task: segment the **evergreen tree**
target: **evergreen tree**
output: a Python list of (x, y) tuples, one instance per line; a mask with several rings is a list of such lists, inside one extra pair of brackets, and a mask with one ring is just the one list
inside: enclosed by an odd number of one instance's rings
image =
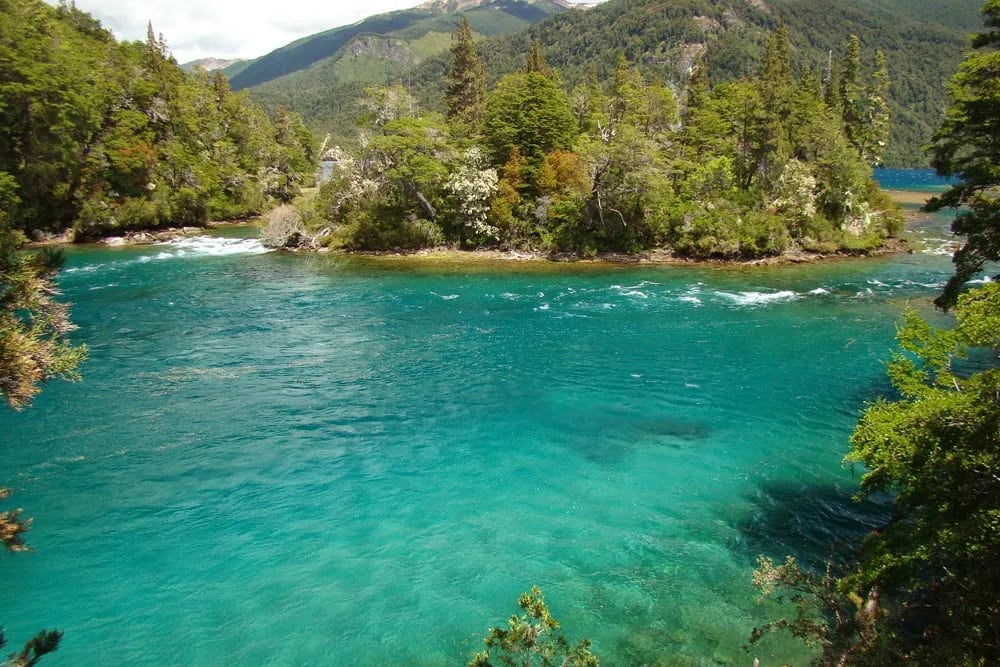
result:
[(521, 616), (511, 615), (507, 628), (493, 627), (484, 640), (486, 651), (475, 654), (468, 667), (517, 667), (535, 665), (542, 667), (598, 667), (600, 661), (590, 650), (591, 642), (584, 638), (575, 646), (571, 646), (565, 636), (553, 634), (560, 626), (559, 622), (552, 616), (539, 588), (534, 586), (530, 593), (523, 593), (517, 602), (524, 612)]
[(486, 95), (486, 76), (483, 62), (475, 45), (472, 31), (467, 19), (463, 16), (456, 31), (453, 36), (451, 49), (452, 61), (447, 77), (446, 101), (447, 105), (447, 118), (456, 119), (466, 124), (475, 125), (481, 119), (484, 108)]
[(860, 150), (862, 141), (861, 136), (864, 130), (865, 117), (864, 110), (864, 90), (862, 82), (861, 47), (857, 35), (852, 35), (845, 52), (840, 71), (840, 98), (842, 106), (844, 127), (848, 137), (852, 144)]
[(531, 46), (527, 58), (526, 72), (538, 74), (548, 79), (551, 75), (551, 71), (545, 59), (541, 45), (537, 38), (532, 40)]
[(1000, 177), (996, 166), (1000, 163), (1000, 143), (997, 139), (1000, 122), (1000, 90), (997, 73), (1000, 69), (1000, 0), (989, 0), (982, 9), (987, 30), (972, 37), (972, 46), (976, 50), (968, 54), (949, 86), (952, 102), (946, 113), (944, 122), (934, 135), (929, 148), (933, 165), (941, 176), (959, 179), (944, 194), (929, 201), (925, 210), (934, 211), (947, 207), (961, 208), (952, 225), (953, 232), (965, 236), (965, 243), (954, 255), (955, 274), (949, 281), (944, 292), (934, 303), (946, 309), (954, 305), (964, 285), (984, 268), (987, 262), (1000, 260), (1000, 197), (997, 193)]
[(0, 172), (0, 392), (12, 408), (19, 409), (27, 405), (40, 390), (40, 385), (51, 378), (78, 379), (76, 369), (86, 355), (86, 347), (70, 345), (67, 334), (75, 329), (68, 318), (68, 308), (54, 298), (59, 294), (52, 280), (61, 266), (62, 255), (50, 253), (24, 253), (18, 251), (19, 235), (11, 230), (5, 214), (16, 201), (11, 176)]
[(506, 163), (514, 148), (518, 148), (526, 162), (526, 180), (532, 184), (545, 154), (553, 150), (570, 148), (575, 136), (576, 124), (568, 95), (550, 79), (537, 72), (506, 75), (488, 95), (484, 119), (484, 132), (486, 144), (491, 150), (498, 166)]
[(791, 67), (791, 45), (785, 25), (781, 23), (765, 42), (763, 78), (761, 82), (762, 86), (763, 115), (761, 128), (758, 161), (755, 172), (763, 179), (766, 186), (771, 187), (778, 178), (784, 165), (791, 156), (791, 150), (789, 132), (789, 119), (793, 112), (791, 105), (794, 82)]
[(866, 118), (865, 139), (861, 151), (862, 159), (875, 166), (881, 164), (890, 134), (890, 114), (888, 104), (890, 81), (886, 58), (883, 51), (877, 49), (873, 79), (873, 84), (868, 92), (865, 108)]

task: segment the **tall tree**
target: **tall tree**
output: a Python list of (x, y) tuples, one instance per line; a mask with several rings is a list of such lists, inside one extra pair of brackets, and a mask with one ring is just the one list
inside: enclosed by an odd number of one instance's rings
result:
[(872, 85), (868, 91), (865, 106), (865, 112), (866, 120), (864, 138), (861, 148), (861, 158), (873, 165), (881, 164), (890, 134), (890, 115), (888, 103), (890, 80), (886, 57), (883, 51), (876, 50), (875, 68), (872, 79)]
[(467, 19), (463, 16), (456, 31), (453, 36), (451, 49), (452, 61), (447, 77), (446, 101), (448, 118), (474, 125), (481, 119), (486, 99), (486, 79), (484, 65), (475, 45), (472, 31)]
[(841, 66), (840, 77), (840, 93), (845, 131), (852, 144), (859, 148), (861, 141), (860, 136), (863, 132), (865, 119), (864, 114), (864, 89), (862, 81), (862, 69), (860, 40), (856, 35), (852, 35), (847, 47)]
[(972, 37), (972, 45), (975, 50), (967, 55), (950, 84), (951, 105), (947, 109), (944, 122), (933, 136), (929, 150), (932, 157), (932, 164), (940, 175), (959, 180), (943, 194), (928, 201), (925, 210), (936, 211), (946, 207), (961, 208), (952, 225), (953, 232), (965, 236), (965, 243), (954, 255), (955, 273), (935, 303), (945, 309), (952, 307), (965, 284), (983, 269), (986, 263), (1000, 259), (1000, 197), (997, 192), (1000, 181), (1000, 97), (1000, 0), (989, 0), (982, 9), (987, 30)]
[(765, 185), (772, 186), (778, 179), (784, 166), (791, 154), (789, 131), (789, 118), (793, 111), (791, 106), (794, 83), (791, 66), (791, 45), (786, 26), (782, 22), (774, 32), (769, 35), (765, 43), (763, 76), (762, 83), (765, 93), (762, 97), (763, 105), (763, 117), (761, 125), (759, 154), (755, 173), (764, 180)]
[(484, 120), (485, 143), (491, 149), (497, 165), (505, 164), (516, 146), (526, 161), (525, 169), (528, 182), (532, 184), (545, 154), (555, 149), (568, 149), (573, 142), (577, 125), (568, 95), (550, 79), (537, 72), (506, 75), (488, 95)]
[(551, 71), (544, 57), (544, 54), (539, 40), (537, 38), (532, 41), (530, 50), (528, 54), (527, 61), (526, 72), (539, 74), (548, 79), (551, 75)]

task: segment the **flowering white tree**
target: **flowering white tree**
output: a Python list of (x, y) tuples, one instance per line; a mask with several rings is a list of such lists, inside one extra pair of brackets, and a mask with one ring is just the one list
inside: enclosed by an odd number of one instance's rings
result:
[(487, 222), (492, 199), (497, 190), (498, 176), (496, 169), (486, 167), (487, 159), (480, 148), (473, 147), (467, 150), (458, 169), (450, 174), (445, 185), (446, 189), (459, 200), (458, 217), (461, 223), (476, 237), (500, 240), (500, 230)]

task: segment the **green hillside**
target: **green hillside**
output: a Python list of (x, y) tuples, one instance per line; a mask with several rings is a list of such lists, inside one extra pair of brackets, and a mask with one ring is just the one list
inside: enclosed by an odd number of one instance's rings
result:
[[(463, 14), (475, 30), (491, 83), (503, 74), (522, 68), (531, 41), (537, 39), (569, 88), (583, 81), (591, 68), (604, 83), (611, 80), (619, 52), (644, 72), (682, 91), (692, 64), (698, 56), (706, 58), (712, 81), (717, 83), (759, 73), (764, 34), (782, 22), (788, 27), (796, 72), (811, 67), (824, 74), (831, 54), (837, 59), (851, 36), (857, 34), (869, 55), (879, 48), (886, 52), (892, 83), (889, 100), (894, 125), (885, 163), (896, 166), (919, 166), (927, 163), (921, 149), (939, 120), (945, 104), (945, 83), (965, 52), (968, 33), (980, 24), (979, 0), (829, 0), (821, 4), (793, 0), (611, 0), (588, 10), (560, 11), (564, 3), (499, 0), (479, 4), (452, 0), (370, 18), (364, 22), (305, 38), (228, 73), (235, 88), (249, 87), (253, 98), (270, 111), (282, 106), (300, 112), (313, 131), (331, 134), (336, 142), (350, 142), (359, 101), (367, 86), (401, 82), (411, 88), (425, 107), (441, 110), (450, 36)], [(322, 52), (334, 54), (310, 60)]]
[[(484, 0), (480, 3), (456, 2), (429, 2), (415, 8), (373, 16), (353, 25), (339, 27), (302, 38), (249, 63), (242, 63), (234, 70), (224, 70), (234, 90), (257, 86), (279, 78), (295, 74), (331, 59), (336, 60), (348, 55), (344, 50), (359, 38), (380, 36), (392, 39), (398, 51), (403, 54), (401, 63), (404, 67), (411, 64), (408, 60), (419, 59), (419, 54), (409, 48), (409, 43), (418, 41), (430, 34), (450, 34), (456, 28), (460, 12), (467, 16), (478, 34), (489, 36), (521, 31), (528, 26), (564, 9), (563, 4), (552, 0)], [(320, 71), (330, 73), (330, 68), (320, 66)]]
[[(821, 4), (794, 0), (611, 0), (586, 12), (566, 12), (535, 25), (523, 33), (486, 40), (480, 46), (491, 80), (523, 66), (524, 54), (533, 38), (540, 42), (550, 63), (559, 70), (568, 87), (583, 81), (591, 67), (602, 81), (610, 81), (619, 52), (638, 65), (646, 75), (654, 75), (679, 90), (684, 87), (690, 66), (699, 53), (707, 60), (713, 82), (732, 80), (760, 71), (763, 34), (781, 22), (786, 23), (793, 48), (793, 63), (798, 72), (808, 66), (824, 72), (831, 50), (837, 59), (853, 33), (857, 35), (866, 51), (885, 50), (893, 83), (889, 98), (893, 119), (893, 132), (886, 163), (901, 166), (926, 164), (920, 146), (927, 141), (944, 108), (945, 84), (965, 52), (968, 28), (979, 23), (978, 0), (946, 0), (935, 4), (905, 0), (829, 0)], [(440, 104), (440, 88), (448, 60), (446, 55), (428, 59), (407, 76), (422, 102), (432, 107)]]

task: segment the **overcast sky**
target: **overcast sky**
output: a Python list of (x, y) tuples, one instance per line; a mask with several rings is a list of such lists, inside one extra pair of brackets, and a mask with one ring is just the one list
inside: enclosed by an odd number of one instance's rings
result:
[[(205, 57), (234, 58), (251, 58), (263, 55), (298, 38), (335, 27), (354, 23), (367, 16), (416, 6), (424, 0), (270, 0), (126, 0), (76, 0), (76, 7), (94, 16), (120, 40), (145, 40), (147, 24), (151, 20), (155, 33), (163, 35), (174, 56), (181, 63)], [(58, 0), (47, 0), (54, 5)]]

